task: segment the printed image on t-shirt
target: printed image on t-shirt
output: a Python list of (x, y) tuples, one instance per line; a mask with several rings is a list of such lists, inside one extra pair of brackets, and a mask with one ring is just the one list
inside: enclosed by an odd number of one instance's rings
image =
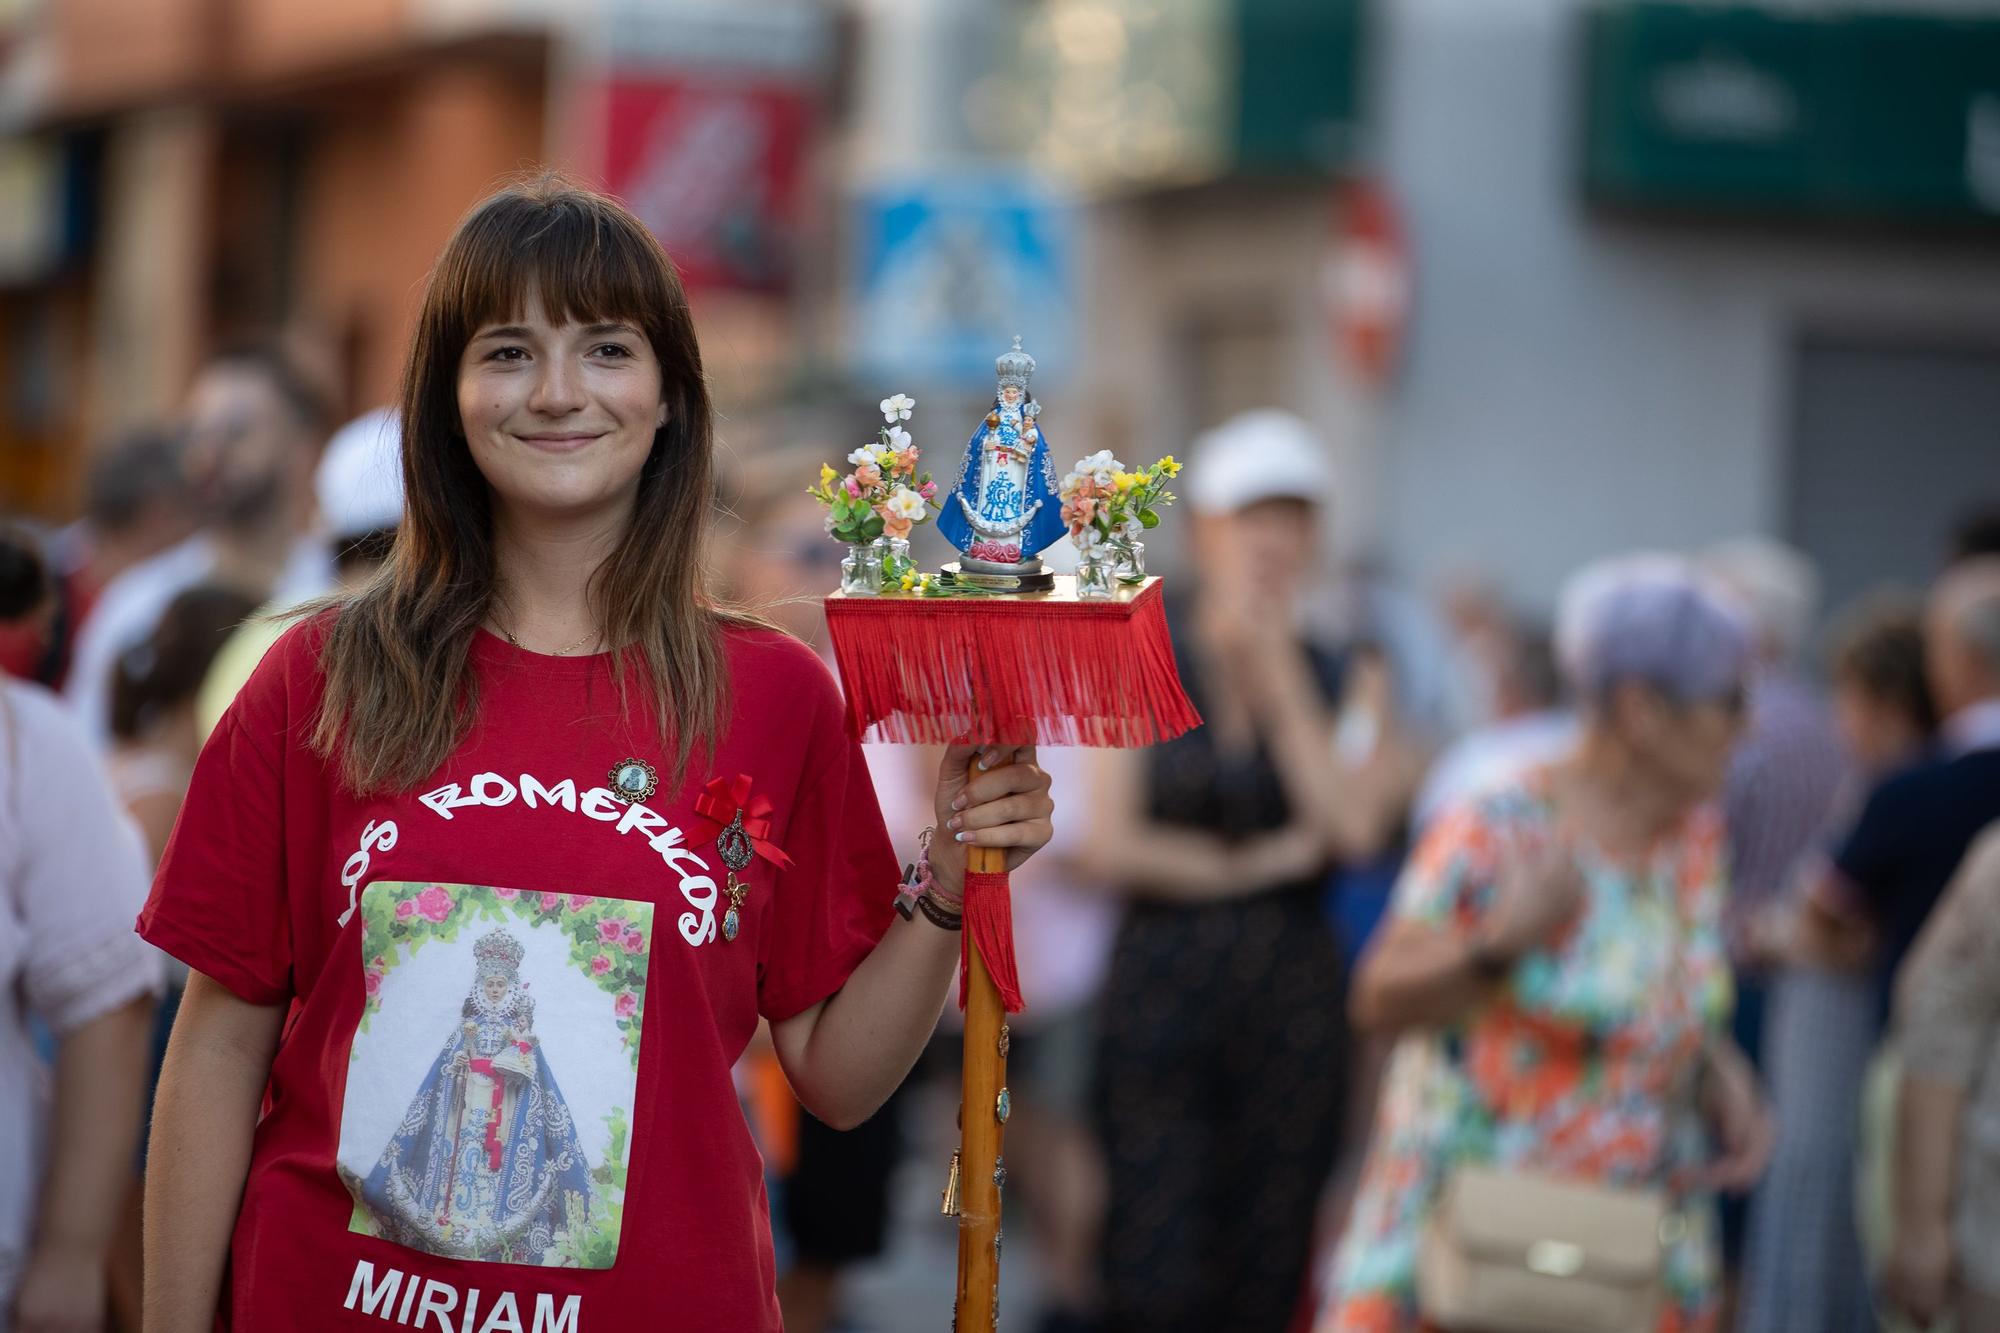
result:
[(355, 1202), (348, 1229), (451, 1259), (595, 1269), (611, 1267), (618, 1253), (652, 926), (651, 904), (589, 895), (435, 883), (375, 882), (362, 893), (365, 1006), (351, 1049), (338, 1152), (339, 1171)]

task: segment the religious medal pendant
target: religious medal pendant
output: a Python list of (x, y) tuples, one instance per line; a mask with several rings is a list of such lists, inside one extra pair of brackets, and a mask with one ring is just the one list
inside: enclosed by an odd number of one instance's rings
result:
[(738, 878), (738, 872), (749, 867), (754, 854), (751, 841), (744, 826), (740, 809), (730, 824), (717, 836), (717, 850), (728, 870), (725, 892), (730, 903), (722, 921), (722, 935), (725, 941), (734, 941), (740, 930), (741, 920), (740, 911), (749, 887)]
[(611, 793), (614, 799), (627, 804), (635, 804), (651, 798), (658, 789), (657, 770), (649, 762), (636, 758), (627, 758), (612, 766), (608, 776)]
[(740, 881), (733, 870), (728, 875), (725, 890), (730, 903), (724, 914), (721, 930), (724, 941), (734, 941), (740, 930), (740, 909), (749, 887)]

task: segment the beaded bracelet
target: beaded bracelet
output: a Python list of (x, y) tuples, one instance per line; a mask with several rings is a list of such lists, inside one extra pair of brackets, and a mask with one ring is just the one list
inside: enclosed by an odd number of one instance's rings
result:
[(940, 888), (932, 871), (929, 858), (929, 846), (933, 830), (927, 828), (920, 837), (920, 855), (917, 861), (906, 867), (897, 891), (895, 906), (904, 920), (911, 920), (919, 909), (934, 924), (949, 930), (961, 929), (964, 901), (946, 894)]

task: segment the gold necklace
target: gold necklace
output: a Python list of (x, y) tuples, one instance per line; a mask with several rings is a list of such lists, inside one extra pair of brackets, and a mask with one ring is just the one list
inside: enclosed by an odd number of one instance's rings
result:
[[(598, 636), (593, 632), (586, 635), (575, 642), (548, 655), (566, 656), (589, 643)], [(523, 651), (529, 651), (507, 627), (501, 625), (501, 632), (510, 644)]]

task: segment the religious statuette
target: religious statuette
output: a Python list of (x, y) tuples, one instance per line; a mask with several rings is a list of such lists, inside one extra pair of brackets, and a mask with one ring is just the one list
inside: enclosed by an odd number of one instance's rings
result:
[(1037, 365), (1016, 336), (1013, 348), (996, 359), (997, 385), (993, 405), (968, 442), (957, 479), (937, 519), (938, 529), (963, 555), (945, 571), (966, 582), (999, 591), (1022, 592), (1043, 591), (1053, 586), (1053, 576), (1044, 570), (1038, 553), (1065, 534), (1057, 481), (1047, 441), (1039, 424), (1040, 406), (1029, 396), (1029, 383)]

